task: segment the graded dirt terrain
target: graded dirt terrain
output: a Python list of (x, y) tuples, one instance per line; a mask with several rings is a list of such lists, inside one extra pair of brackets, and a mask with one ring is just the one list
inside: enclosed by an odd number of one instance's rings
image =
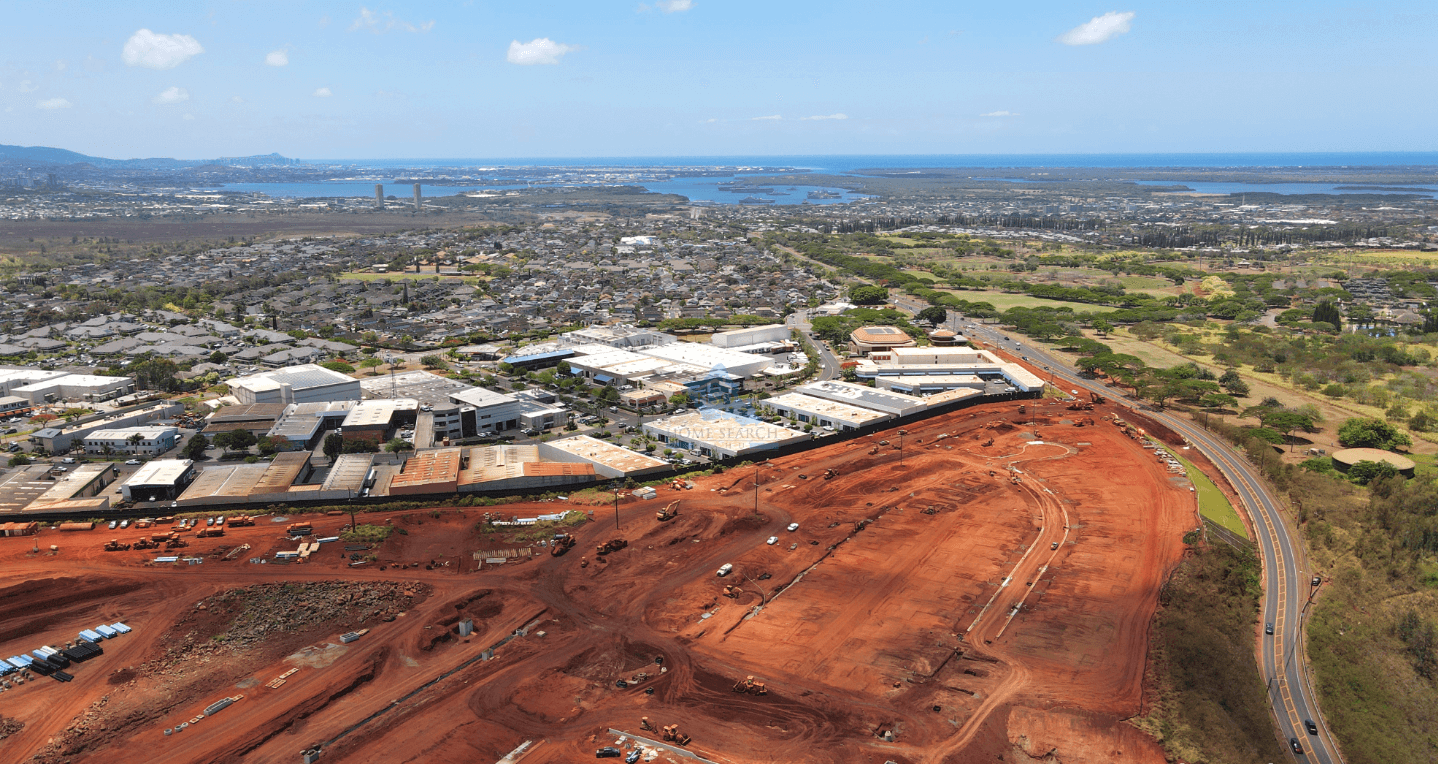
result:
[[(627, 499), (615, 510), (555, 502), (503, 505), (489, 511), (504, 518), (593, 509), (593, 520), (573, 528), (578, 546), (559, 558), (534, 542), (552, 531), (487, 526), (480, 508), (365, 515), (398, 530), (371, 551), (376, 560), (353, 568), (342, 543), (327, 543), (303, 565), (256, 564), (298, 544), (282, 535), (287, 519), (265, 518), (178, 551), (205, 557), (203, 565), (151, 565), (156, 551), (101, 552), (108, 538), (130, 541), (152, 531), (45, 532), (38, 538), (0, 538), (0, 658), (73, 639), (81, 628), (122, 620), (135, 631), (103, 643), (105, 655), (74, 667), (71, 684), (41, 678), (0, 692), (0, 760), (54, 762), (295, 762), (302, 749), (322, 745), (321, 762), (498, 761), (527, 743), (510, 761), (572, 763), (628, 733), (659, 741), (667, 724), (694, 738), (684, 750), (713, 762), (1164, 761), (1158, 744), (1122, 720), (1140, 714), (1148, 628), (1162, 582), (1183, 551), (1181, 536), (1199, 524), (1188, 485), (1103, 415), (1032, 402), (981, 406), (867, 437), (695, 480), (690, 491), (663, 487), (654, 501)], [(217, 699), (237, 696), (233, 705), (166, 737)], [(317, 535), (333, 535), (349, 517), (311, 515)], [(648, 746), (643, 760), (690, 761), (672, 750)], [(734, 691), (748, 675), (767, 686), (766, 695)], [(679, 516), (661, 523), (654, 513), (678, 498)], [(596, 545), (623, 538), (628, 546), (600, 558)], [(338, 636), (362, 628), (368, 632), (347, 645)], [(227, 561), (219, 550), (251, 545)], [(457, 635), (464, 619), (474, 622), (474, 634)]]

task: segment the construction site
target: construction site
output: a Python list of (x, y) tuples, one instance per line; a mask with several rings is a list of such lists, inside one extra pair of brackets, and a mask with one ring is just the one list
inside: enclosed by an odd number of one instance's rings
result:
[(0, 656), (88, 646), (94, 623), (122, 623), (133, 631), (103, 642), (103, 653), (65, 670), (69, 682), (17, 669), (0, 679), (0, 748), (6, 760), (48, 762), (572, 762), (593, 757), (676, 762), (1164, 762), (1162, 747), (1126, 720), (1144, 713), (1145, 648), (1161, 585), (1184, 553), (1183, 535), (1200, 525), (1194, 494), (1145, 444), (1150, 436), (1182, 449), (1174, 436), (1104, 402), (1047, 400), (986, 404), (797, 454), (625, 492), (611, 503), (556, 501), (360, 514), (361, 534), (347, 535), (349, 514), (266, 516), (181, 530), (180, 523), (0, 538)]

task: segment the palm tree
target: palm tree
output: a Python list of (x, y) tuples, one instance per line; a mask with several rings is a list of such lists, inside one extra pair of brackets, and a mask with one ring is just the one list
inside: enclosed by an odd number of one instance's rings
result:
[(138, 448), (143, 441), (143, 436), (139, 433), (134, 433), (126, 439), (132, 449), (132, 453), (138, 453)]
[(108, 443), (104, 443), (101, 448), (103, 456), (108, 461), (114, 449)]

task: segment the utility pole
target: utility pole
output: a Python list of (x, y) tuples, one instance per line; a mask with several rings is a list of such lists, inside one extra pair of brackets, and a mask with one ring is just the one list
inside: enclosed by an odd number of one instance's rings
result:
[(615, 514), (616, 530), (620, 530), (619, 507), (619, 495), (620, 483), (616, 480), (611, 482), (611, 489), (614, 495), (614, 504)]
[(758, 514), (759, 493), (760, 487), (760, 464), (757, 460), (755, 463), (755, 480), (754, 509), (755, 514)]
[(903, 441), (904, 437), (907, 433), (907, 429), (899, 429), (898, 433), (900, 437), (899, 460), (899, 466), (903, 466)]

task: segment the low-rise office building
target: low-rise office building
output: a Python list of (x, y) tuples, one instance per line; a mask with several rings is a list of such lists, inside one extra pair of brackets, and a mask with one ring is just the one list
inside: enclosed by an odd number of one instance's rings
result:
[(1000, 381), (1019, 392), (1030, 393), (1041, 391), (1044, 383), (1040, 378), (1019, 364), (1004, 362), (988, 351), (964, 346), (947, 347), (901, 348), (874, 352), (854, 367), (858, 378), (877, 380), (886, 377), (922, 376), (932, 378), (926, 382), (929, 390), (947, 382), (951, 388), (969, 386), (969, 382), (958, 378), (975, 376), (985, 381)]
[(715, 333), (711, 338), (711, 344), (716, 347), (732, 349), (769, 343), (784, 343), (791, 339), (791, 329), (783, 324), (771, 324)]
[(874, 351), (889, 350), (894, 348), (911, 347), (915, 345), (914, 339), (898, 327), (890, 326), (867, 326), (855, 330), (851, 333), (850, 342), (851, 349), (857, 353), (870, 353)]
[(361, 401), (348, 411), (340, 426), (340, 431), (345, 442), (364, 440), (377, 444), (384, 444), (401, 425), (415, 424), (420, 406), (418, 401), (411, 399), (379, 399)]
[(464, 407), (461, 414), (464, 425), (464, 437), (471, 437), (496, 434), (504, 431), (516, 429), (520, 426), (520, 418), (522, 411), (518, 398), (513, 395), (500, 393), (483, 388), (476, 387), (450, 394), (450, 400)]
[(338, 401), (326, 403), (312, 403), (290, 404), (286, 406), (271, 428), (266, 434), (279, 451), (312, 450), (320, 447), (326, 434), (340, 427), (349, 413), (359, 403), (355, 401)]
[(94, 431), (85, 436), (83, 443), (85, 454), (128, 454), (144, 456), (154, 456), (165, 453), (175, 447), (179, 431), (176, 427), (139, 427), (98, 430)]

